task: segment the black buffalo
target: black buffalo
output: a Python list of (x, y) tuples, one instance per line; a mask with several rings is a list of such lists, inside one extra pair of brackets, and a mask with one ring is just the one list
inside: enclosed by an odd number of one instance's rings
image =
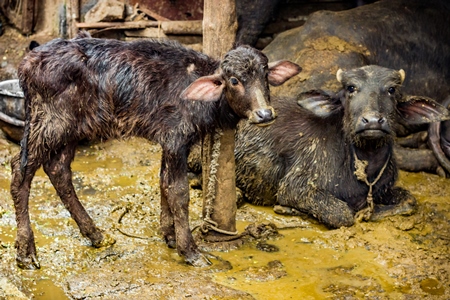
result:
[(236, 139), (236, 166), (237, 186), (242, 189), (245, 198), (250, 202), (263, 205), (276, 205), (276, 211), (294, 214), (301, 212), (310, 214), (329, 227), (351, 226), (357, 220), (377, 219), (381, 216), (400, 211), (412, 213), (417, 201), (407, 190), (396, 186), (397, 168), (393, 153), (394, 139), (398, 124), (397, 120), (401, 119), (403, 124), (414, 125), (449, 119), (449, 111), (430, 98), (403, 95), (401, 84), (405, 78), (405, 72), (372, 65), (336, 73), (342, 89), (336, 93), (314, 90), (302, 93), (297, 100), (290, 98), (273, 99), (272, 103), (278, 114), (278, 118), (270, 127), (255, 127), (243, 122), (239, 124)]
[[(310, 15), (304, 26), (282, 33), (263, 51), (272, 61), (282, 57), (292, 60), (303, 67), (302, 73), (282, 88), (273, 89), (273, 94), (293, 97), (311, 89), (335, 90), (340, 87), (334, 77), (338, 68), (349, 69), (372, 64), (394, 69), (404, 69), (407, 75), (403, 84), (403, 92), (412, 95), (424, 95), (444, 104), (450, 93), (450, 30), (449, 22), (450, 2), (445, 0), (382, 0), (372, 4), (341, 12), (320, 11)], [(400, 167), (409, 170), (423, 170), (435, 172), (445, 175), (443, 168), (450, 174), (450, 164), (444, 154), (450, 157), (450, 121), (433, 124), (430, 133), (430, 139), (422, 134), (418, 135), (424, 142), (421, 147), (431, 144), (435, 155), (429, 150), (411, 151), (399, 157)], [(400, 119), (397, 136), (402, 137), (420, 131), (427, 131), (428, 125), (422, 126), (403, 124)], [(398, 145), (407, 145), (403, 139), (398, 139)], [(420, 142), (416, 138), (414, 148)], [(442, 163), (440, 168), (437, 159)], [(425, 157), (420, 153), (428, 153)]]

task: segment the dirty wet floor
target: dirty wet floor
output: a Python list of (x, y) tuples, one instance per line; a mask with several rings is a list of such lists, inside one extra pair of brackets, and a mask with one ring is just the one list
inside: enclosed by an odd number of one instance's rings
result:
[[(450, 299), (450, 189), (449, 180), (427, 174), (401, 173), (400, 184), (410, 189), (419, 201), (418, 213), (408, 217), (394, 217), (375, 223), (362, 223), (350, 228), (329, 230), (308, 218), (278, 216), (269, 208), (245, 205), (237, 212), (238, 226), (241, 233), (249, 224), (274, 223), (280, 233), (263, 240), (249, 240), (239, 249), (226, 252), (213, 251), (213, 266), (203, 269), (187, 266), (174, 250), (166, 247), (159, 232), (159, 147), (137, 138), (126, 141), (110, 141), (102, 144), (80, 146), (73, 164), (74, 182), (80, 199), (99, 227), (106, 231), (116, 239), (116, 244), (108, 248), (96, 249), (89, 246), (89, 241), (81, 236), (75, 223), (59, 199), (45, 174), (40, 170), (33, 182), (30, 201), (30, 211), (42, 269), (37, 271), (23, 271), (16, 267), (14, 257), (15, 222), (12, 201), (9, 193), (10, 171), (9, 158), (19, 150), (18, 146), (0, 139), (0, 299), (267, 299)], [(200, 190), (191, 189), (190, 223), (192, 228), (200, 223), (202, 199)]]

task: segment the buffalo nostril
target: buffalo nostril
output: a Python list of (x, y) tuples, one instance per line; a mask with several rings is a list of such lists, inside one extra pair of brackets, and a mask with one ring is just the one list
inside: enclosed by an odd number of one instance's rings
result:
[(387, 120), (384, 118), (380, 118), (378, 121), (378, 123), (382, 124)]
[(363, 116), (362, 121), (362, 123), (367, 124), (369, 121), (365, 118)]

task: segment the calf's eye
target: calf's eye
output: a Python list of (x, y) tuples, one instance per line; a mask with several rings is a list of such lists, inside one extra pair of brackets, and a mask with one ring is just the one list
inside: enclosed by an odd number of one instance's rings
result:
[(231, 77), (230, 80), (231, 84), (233, 85), (237, 85), (239, 82), (235, 77)]
[(390, 87), (389, 89), (388, 87), (388, 93), (392, 95), (393, 94), (395, 93), (396, 89), (394, 87)]
[(355, 92), (356, 89), (355, 86), (354, 86), (351, 85), (347, 86), (347, 90), (350, 94), (351, 93)]

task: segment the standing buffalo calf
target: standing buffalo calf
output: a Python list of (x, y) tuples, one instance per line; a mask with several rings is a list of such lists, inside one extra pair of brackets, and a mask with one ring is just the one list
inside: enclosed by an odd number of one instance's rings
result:
[(162, 147), (162, 158), (160, 176), (161, 200), (161, 229), (168, 247), (177, 247), (177, 251), (189, 263), (196, 266), (202, 266), (210, 263), (197, 248), (189, 228), (188, 211), (189, 196), (187, 174), (187, 158), (191, 145), (217, 126), (234, 127), (240, 118), (248, 118), (251, 123), (265, 123), (276, 118), (273, 109), (268, 105), (269, 97), (268, 83), (278, 86), (301, 70), (297, 65), (284, 60), (269, 64), (265, 55), (253, 48), (242, 46), (228, 52), (221, 62), (200, 53), (187, 49), (176, 43), (144, 40), (129, 43), (113, 40), (93, 39), (83, 32), (73, 40), (57, 39), (35, 49), (26, 56), (19, 67), (19, 78), (25, 95), (26, 111), (25, 133), (21, 145), (21, 153), (12, 159), (12, 173), (11, 192), (16, 210), (17, 232), (16, 245), (18, 266), (25, 268), (39, 268), (28, 209), (28, 201), (31, 182), (37, 169), (42, 165), (62, 201), (78, 225), (82, 234), (91, 240), (93, 246), (100, 247), (114, 242), (98, 229), (77, 198), (72, 182), (71, 164), (77, 143), (83, 139), (106, 139), (135, 136), (158, 142)]
[(397, 169), (393, 154), (393, 141), (397, 117), (410, 124), (425, 123), (449, 119), (449, 113), (445, 108), (429, 98), (401, 95), (401, 85), (405, 77), (404, 70), (397, 71), (373, 65), (337, 72), (337, 79), (343, 86), (342, 91), (332, 95), (319, 90), (307, 92), (300, 95), (298, 102), (291, 99), (275, 99), (271, 102), (278, 114), (277, 120), (269, 127), (253, 127), (243, 123), (238, 125), (236, 148), (237, 187), (242, 189), (246, 199), (255, 204), (270, 205), (278, 204), (276, 211), (295, 214), (299, 211), (310, 214), (329, 227), (351, 226), (356, 220), (374, 219), (402, 209), (412, 211), (416, 204), (415, 198), (407, 191), (394, 185), (397, 178)]

